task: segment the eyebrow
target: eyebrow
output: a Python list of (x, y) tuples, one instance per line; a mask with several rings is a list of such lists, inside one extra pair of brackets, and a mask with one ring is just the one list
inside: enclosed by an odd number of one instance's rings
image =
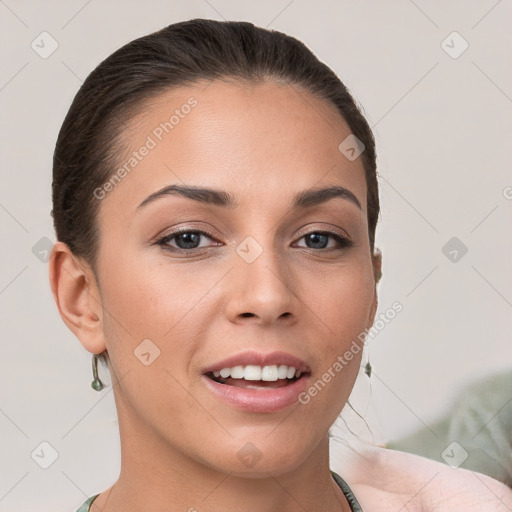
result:
[[(158, 199), (168, 195), (185, 197), (202, 203), (234, 209), (238, 207), (239, 205), (234, 196), (228, 192), (216, 189), (195, 186), (179, 185), (174, 184), (165, 187), (151, 194), (138, 205), (137, 210)], [(291, 207), (293, 209), (302, 209), (318, 205), (326, 202), (334, 198), (339, 198), (350, 201), (357, 206), (359, 210), (362, 210), (361, 204), (355, 195), (349, 190), (341, 186), (331, 186), (322, 188), (304, 190), (294, 196)]]

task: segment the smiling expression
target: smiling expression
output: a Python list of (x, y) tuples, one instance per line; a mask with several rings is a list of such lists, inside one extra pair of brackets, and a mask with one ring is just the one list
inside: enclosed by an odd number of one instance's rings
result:
[[(98, 274), (103, 312), (102, 327), (113, 370), (120, 383), (115, 389), (121, 428), (126, 434), (160, 440), (191, 459), (216, 468), (245, 470), (236, 454), (248, 441), (254, 444), (263, 455), (257, 470), (283, 471), (303, 461), (332, 425), (348, 399), (360, 366), (360, 353), (306, 406), (296, 403), (267, 413), (240, 409), (219, 398), (205, 383), (204, 368), (247, 350), (263, 355), (279, 350), (300, 359), (310, 367), (309, 382), (313, 382), (345, 351), (364, 329), (371, 327), (377, 303), (366, 212), (366, 183), (362, 159), (348, 160), (337, 147), (352, 132), (335, 108), (297, 87), (269, 81), (256, 85), (219, 81), (174, 89), (148, 101), (123, 136), (128, 152), (118, 160), (123, 162), (151, 136), (156, 143), (127, 175), (102, 198), (97, 220), (100, 234)], [(193, 96), (198, 104), (159, 140), (154, 129)], [(141, 363), (140, 353), (149, 353), (150, 364)]]

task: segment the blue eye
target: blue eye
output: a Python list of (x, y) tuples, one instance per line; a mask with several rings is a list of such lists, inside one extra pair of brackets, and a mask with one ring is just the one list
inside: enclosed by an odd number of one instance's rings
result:
[(304, 238), (308, 241), (312, 242), (313, 245), (320, 245), (323, 247), (307, 247), (313, 249), (325, 249), (324, 244), (328, 242), (329, 238), (334, 239), (338, 245), (338, 247), (332, 247), (329, 249), (336, 249), (347, 248), (353, 246), (353, 243), (347, 238), (337, 233), (329, 232), (317, 231), (313, 231), (300, 238)]
[[(184, 229), (182, 230), (176, 231), (159, 239), (156, 243), (165, 247), (172, 251), (187, 251), (199, 248), (197, 245), (201, 237), (212, 238), (210, 234), (203, 231), (197, 230)], [(175, 240), (178, 246), (177, 248), (169, 245), (170, 240)]]
[[(206, 248), (199, 245), (202, 237), (213, 239), (213, 235), (205, 231), (188, 229), (185, 228), (166, 235), (158, 240), (156, 244), (164, 247), (173, 252), (190, 252), (199, 249)], [(307, 248), (315, 250), (329, 249), (330, 250), (338, 250), (348, 248), (354, 246), (353, 242), (346, 237), (334, 232), (314, 231), (302, 236), (299, 240), (305, 239), (313, 244), (313, 247), (309, 246)], [(330, 238), (335, 240), (337, 247), (326, 247)], [(176, 246), (170, 245), (171, 240), (176, 244)]]

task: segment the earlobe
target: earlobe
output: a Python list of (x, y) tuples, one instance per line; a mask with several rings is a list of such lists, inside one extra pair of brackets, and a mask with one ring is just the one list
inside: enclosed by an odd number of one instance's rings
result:
[(52, 293), (61, 317), (68, 327), (80, 341), (86, 350), (92, 353), (99, 353), (106, 349), (103, 330), (101, 298), (94, 274), (89, 267), (77, 260), (67, 245), (62, 242), (56, 242), (52, 249), (49, 261), (49, 277)]
[(373, 262), (374, 276), (376, 282), (377, 284), (382, 276), (382, 253), (380, 249), (376, 248), (372, 257)]
[(380, 249), (376, 248), (372, 257), (372, 261), (374, 277), (375, 284), (374, 289), (374, 295), (370, 317), (371, 322), (369, 328), (373, 325), (378, 307), (378, 300), (377, 285), (382, 275), (382, 253)]

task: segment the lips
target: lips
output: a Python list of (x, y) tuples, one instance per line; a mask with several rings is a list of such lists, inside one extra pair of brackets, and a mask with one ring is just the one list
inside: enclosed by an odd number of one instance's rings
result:
[(303, 392), (311, 375), (310, 366), (303, 360), (289, 353), (278, 351), (267, 353), (262, 353), (254, 351), (246, 351), (232, 356), (212, 364), (204, 368), (202, 378), (208, 389), (222, 401), (247, 412), (274, 412), (297, 403), (299, 394)]
[[(297, 378), (291, 380), (289, 384), (278, 388), (260, 387), (254, 389), (219, 383), (206, 375), (202, 375), (201, 379), (205, 386), (220, 402), (245, 412), (254, 413), (274, 413), (290, 407), (295, 406), (300, 403), (299, 398), (305, 391), (311, 378), (310, 374), (306, 373)], [(265, 384), (276, 384), (276, 382), (268, 382)], [(259, 385), (263, 381), (257, 381)]]

